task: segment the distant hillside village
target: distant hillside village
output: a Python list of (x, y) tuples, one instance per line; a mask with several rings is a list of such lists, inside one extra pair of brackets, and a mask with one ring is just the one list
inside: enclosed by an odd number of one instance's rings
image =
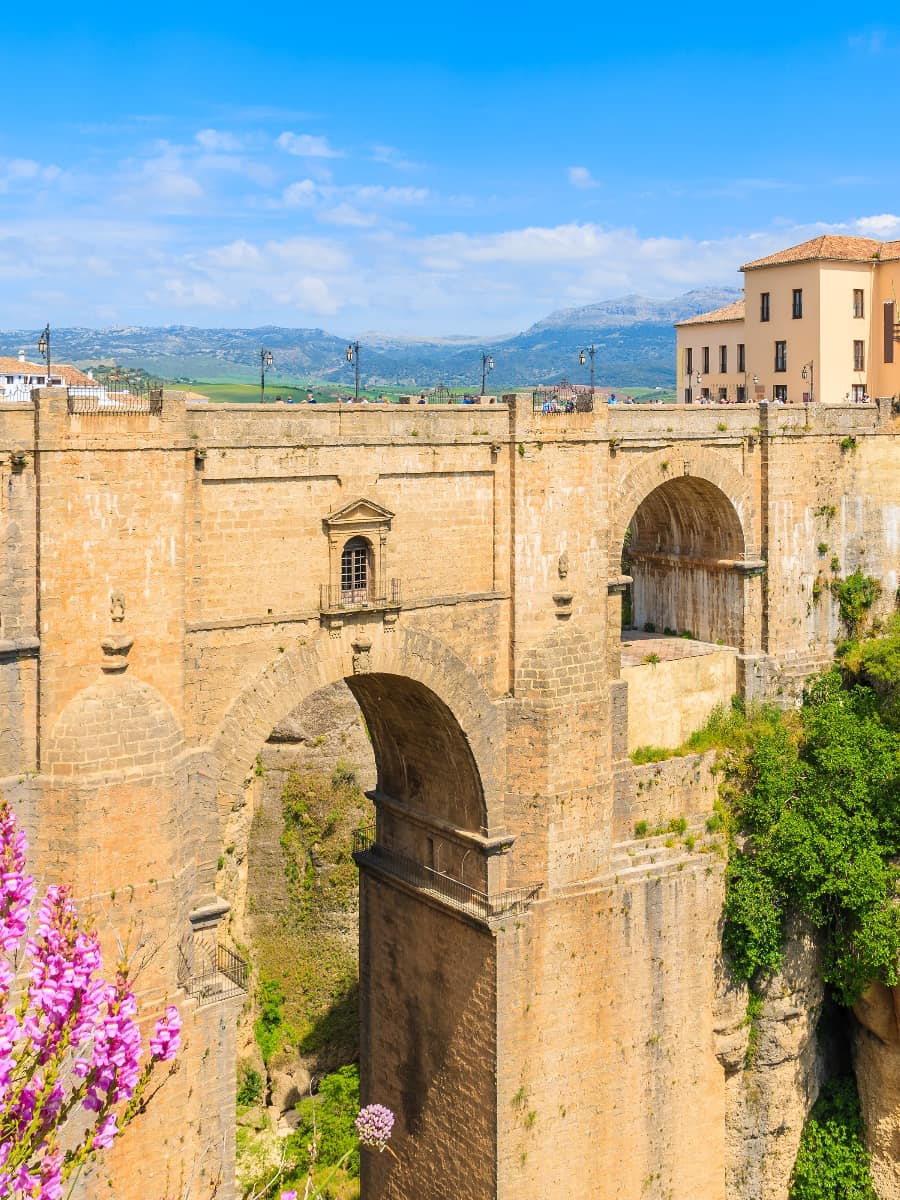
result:
[[(900, 242), (836, 235), (823, 235), (744, 265), (744, 298), (675, 322), (677, 397), (680, 403), (862, 403), (874, 396), (900, 395), (900, 326), (896, 295), (900, 280)], [(48, 386), (90, 390), (104, 401), (111, 395), (145, 390), (153, 382), (146, 369), (99, 366), (86, 372), (61, 362), (52, 366), (27, 360), (23, 349), (16, 358), (0, 356), (0, 395), (5, 402), (29, 402), (33, 388)], [(570, 334), (592, 344), (569, 354), (574, 370), (596, 354), (598, 386), (589, 390), (598, 403), (623, 401), (629, 384), (599, 386), (606, 352), (603, 337), (609, 326), (611, 303), (561, 313), (533, 327), (537, 333), (571, 319)], [(564, 371), (557, 395), (540, 398), (546, 412), (563, 411), (586, 386), (567, 383)], [(510, 340), (501, 351), (511, 377), (520, 377), (534, 345), (523, 347)], [(440, 404), (462, 399), (441, 386), (412, 393)], [(644, 330), (646, 322), (638, 300), (632, 297), (632, 328)], [(339, 399), (340, 387), (333, 383), (318, 402)], [(523, 386), (549, 392), (538, 374)], [(694, 298), (718, 299), (730, 293), (689, 293)], [(585, 322), (595, 313), (596, 332)], [(477, 402), (478, 396), (467, 394), (467, 402)], [(304, 385), (299, 402), (308, 396)]]

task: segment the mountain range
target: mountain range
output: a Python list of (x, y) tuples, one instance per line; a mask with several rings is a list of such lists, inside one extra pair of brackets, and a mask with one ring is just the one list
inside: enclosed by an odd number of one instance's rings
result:
[[(588, 380), (588, 367), (578, 365), (579, 350), (591, 343), (596, 346), (596, 381), (599, 386), (675, 386), (675, 338), (673, 322), (731, 302), (741, 295), (734, 289), (710, 288), (693, 290), (666, 301), (633, 295), (581, 307), (557, 310), (520, 333), (488, 337), (415, 338), (373, 333), (359, 336), (361, 380), (364, 386), (480, 386), (482, 350), (493, 355), (495, 369), (489, 381), (493, 389), (558, 381), (562, 376), (579, 383)], [(84, 366), (103, 362), (144, 369), (163, 378), (206, 380), (259, 378), (259, 350), (263, 345), (274, 354), (273, 379), (351, 383), (354, 369), (346, 360), (347, 339), (323, 330), (277, 327), (205, 329), (187, 326), (151, 327), (129, 326), (104, 329), (55, 328), (51, 331), (54, 359)], [(33, 360), (38, 330), (0, 331), (0, 355), (14, 355), (23, 347)]]

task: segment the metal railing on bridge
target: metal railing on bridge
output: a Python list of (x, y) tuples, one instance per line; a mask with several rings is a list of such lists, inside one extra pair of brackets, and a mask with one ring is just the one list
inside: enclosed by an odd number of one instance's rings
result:
[(67, 388), (67, 404), (69, 413), (82, 415), (105, 414), (115, 415), (140, 414), (161, 415), (163, 402), (163, 387), (156, 385), (127, 384), (123, 382), (111, 382), (104, 384), (71, 386)]
[(525, 911), (530, 903), (538, 897), (542, 889), (542, 883), (534, 883), (494, 893), (485, 893), (445, 874), (428, 867), (399, 852), (387, 849), (376, 841), (374, 828), (370, 826), (354, 832), (354, 858), (358, 865), (367, 865), (441, 899), (460, 911), (487, 923)]

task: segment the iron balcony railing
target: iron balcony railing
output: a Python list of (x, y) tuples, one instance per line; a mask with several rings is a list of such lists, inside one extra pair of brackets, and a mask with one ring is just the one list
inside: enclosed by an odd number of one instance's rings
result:
[(487, 923), (525, 911), (530, 903), (537, 898), (542, 888), (541, 882), (489, 894), (478, 890), (452, 877), (425, 866), (401, 853), (388, 849), (376, 842), (372, 826), (354, 832), (354, 858), (358, 865), (368, 865), (384, 872), (406, 883), (437, 896), (455, 908)]
[(233, 951), (222, 945), (217, 945), (215, 963), (207, 962), (202, 970), (190, 978), (187, 987), (190, 996), (196, 999), (200, 1007), (230, 999), (244, 994), (248, 991), (249, 965)]
[(401, 603), (401, 580), (391, 579), (380, 585), (379, 584), (348, 588), (329, 584), (320, 584), (320, 611), (325, 612), (333, 612), (343, 610), (354, 610), (370, 608), (399, 607)]
[(163, 400), (163, 387), (118, 384), (117, 383), (67, 387), (67, 405), (69, 414), (142, 414), (161, 415)]
[(577, 412), (582, 413), (593, 411), (594, 399), (589, 390), (585, 391), (571, 386), (555, 388), (539, 388), (532, 392), (533, 412), (548, 415), (564, 415)]

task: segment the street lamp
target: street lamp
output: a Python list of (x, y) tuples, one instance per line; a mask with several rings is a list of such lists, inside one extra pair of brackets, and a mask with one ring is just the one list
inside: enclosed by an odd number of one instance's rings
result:
[(47, 367), (47, 387), (50, 387), (50, 344), (51, 342), (49, 322), (40, 336), (38, 343), (38, 349), (40, 354), (45, 358)]
[(273, 356), (271, 352), (264, 348), (260, 348), (259, 352), (260, 362), (260, 373), (261, 403), (265, 403), (265, 378), (267, 371), (273, 366)]
[(481, 395), (484, 396), (486, 387), (486, 374), (494, 369), (494, 362), (493, 357), (485, 352), (482, 352), (481, 356), (482, 366), (482, 374)]
[(702, 404), (703, 400), (702, 391), (702, 376), (699, 370), (695, 373), (695, 381), (698, 393), (698, 403)]
[(589, 355), (590, 360), (590, 392), (593, 405), (595, 374), (595, 359), (596, 347), (592, 344), (586, 349), (581, 349), (579, 356), (579, 361), (580, 365), (584, 366)]
[(355, 397), (357, 402), (359, 401), (360, 381), (359, 351), (360, 345), (358, 341), (348, 344), (345, 354), (347, 363), (355, 363)]
[(808, 363), (803, 366), (801, 373), (801, 378), (805, 381), (808, 377), (810, 381), (809, 396), (809, 402), (814, 402), (814, 363), (811, 359)]

